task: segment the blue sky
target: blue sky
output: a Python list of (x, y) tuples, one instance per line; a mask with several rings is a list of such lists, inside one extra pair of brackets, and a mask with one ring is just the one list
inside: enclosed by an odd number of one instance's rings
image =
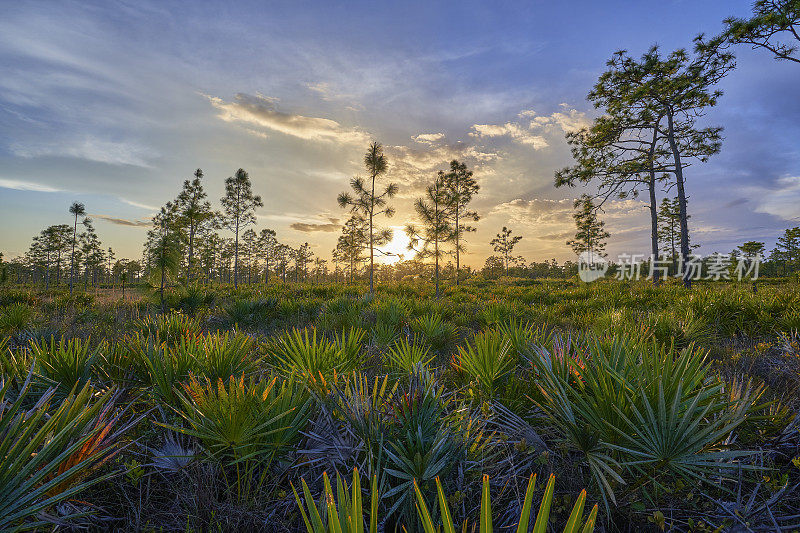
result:
[[(571, 230), (571, 201), (581, 190), (555, 190), (552, 185), (553, 171), (571, 162), (563, 134), (596, 116), (585, 96), (614, 50), (624, 48), (638, 55), (656, 42), (667, 50), (689, 45), (694, 34), (719, 32), (723, 17), (748, 14), (750, 2), (708, 1), (553, 2), (241, 2), (221, 4), (198, 2), (19, 2), (5, 6), (0, 25), (0, 250), (10, 256), (25, 252), (32, 236), (47, 225), (68, 222), (67, 208), (73, 200), (83, 201), (96, 221), (99, 236), (121, 256), (139, 257), (149, 215), (179, 191), (181, 182), (197, 167), (204, 169), (210, 199), (221, 197), (224, 179), (243, 166), (266, 204), (258, 213), (258, 227), (273, 227), (287, 244), (311, 242), (317, 254), (328, 258), (345, 215), (336, 205), (336, 195), (358, 171), (368, 141), (375, 138), (386, 146), (392, 180), (401, 185), (397, 216), (386, 224), (401, 227), (412, 218), (411, 204), (425, 183), (454, 156), (466, 161), (475, 171), (482, 189), (474, 204), (483, 217), (470, 237), (468, 263), (478, 267), (490, 252), (487, 242), (505, 224), (525, 236), (517, 250), (529, 259), (570, 258), (565, 242)], [(704, 252), (729, 250), (746, 239), (773, 240), (800, 217), (800, 68), (743, 47), (737, 49), (738, 67), (720, 84), (726, 94), (705, 120), (725, 127), (724, 150), (709, 163), (691, 167), (687, 173), (693, 239)], [(610, 230), (609, 253), (647, 251), (647, 215), (641, 202), (631, 200), (612, 204), (603, 215)]]

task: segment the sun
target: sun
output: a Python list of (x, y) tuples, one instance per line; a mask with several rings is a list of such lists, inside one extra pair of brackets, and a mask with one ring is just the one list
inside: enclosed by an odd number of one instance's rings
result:
[(376, 254), (376, 261), (386, 264), (394, 264), (401, 260), (410, 258), (413, 253), (407, 249), (410, 241), (402, 226), (392, 226), (393, 234), (393, 238), (389, 243), (379, 248), (388, 255)]

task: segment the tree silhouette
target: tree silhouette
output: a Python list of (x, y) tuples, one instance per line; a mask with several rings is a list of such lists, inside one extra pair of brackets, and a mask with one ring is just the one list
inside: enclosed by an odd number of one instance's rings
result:
[(81, 252), (84, 262), (84, 291), (88, 288), (89, 279), (91, 274), (92, 286), (95, 287), (98, 270), (103, 266), (105, 259), (105, 255), (102, 248), (100, 240), (97, 235), (94, 228), (92, 219), (87, 217), (83, 222), (85, 229), (80, 235)]
[(587, 195), (585, 195), (573, 203), (576, 211), (573, 215), (577, 230), (574, 238), (566, 243), (571, 246), (576, 255), (586, 252), (590, 253), (589, 257), (590, 265), (595, 254), (602, 255), (605, 249), (605, 240), (609, 237), (609, 233), (604, 229), (604, 222), (599, 220), (597, 216), (597, 208), (594, 204), (592, 198)]
[(434, 258), (434, 273), (436, 298), (440, 297), (439, 282), (440, 273), (439, 262), (444, 252), (441, 247), (444, 243), (455, 241), (456, 233), (448, 218), (448, 208), (452, 206), (448, 193), (446, 181), (447, 179), (443, 171), (439, 172), (433, 184), (427, 187), (425, 196), (416, 200), (415, 209), (421, 224), (421, 228), (409, 223), (404, 229), (410, 240), (408, 250), (414, 250), (419, 259)]
[(277, 245), (276, 233), (274, 230), (265, 228), (259, 233), (258, 246), (260, 253), (264, 259), (264, 283), (269, 284), (269, 272), (274, 256), (275, 248)]
[(456, 285), (459, 285), (460, 261), (460, 252), (465, 251), (462, 242), (464, 233), (476, 231), (474, 227), (464, 223), (464, 221), (472, 221), (477, 222), (480, 218), (476, 211), (468, 210), (468, 205), (480, 188), (473, 176), (473, 172), (467, 169), (466, 165), (453, 159), (450, 163), (450, 171), (444, 177), (444, 186), (447, 197), (447, 204), (446, 217), (451, 223), (453, 230), (454, 251), (456, 260), (456, 269), (455, 273)]
[(177, 272), (180, 265), (180, 243), (178, 238), (176, 225), (177, 209), (173, 202), (167, 202), (153, 219), (153, 228), (148, 233), (148, 258), (154, 264), (159, 276), (159, 294), (162, 313), (166, 313), (165, 291), (166, 283), (169, 277)]
[(222, 222), (228, 229), (234, 233), (234, 287), (238, 289), (239, 241), (240, 231), (247, 226), (255, 223), (255, 208), (264, 206), (261, 197), (253, 194), (251, 181), (247, 172), (240, 168), (236, 172), (234, 176), (227, 178), (225, 182), (226, 194), (221, 200), (223, 211)]
[(758, 241), (747, 241), (736, 249), (741, 253), (743, 257), (751, 259), (758, 256), (763, 257), (765, 250), (765, 243)]
[(367, 223), (363, 216), (354, 214), (345, 223), (342, 232), (337, 241), (337, 245), (334, 251), (335, 258), (339, 261), (349, 265), (350, 282), (355, 281), (356, 273), (358, 269), (358, 265), (363, 261), (363, 252), (367, 247), (369, 240), (368, 234), (369, 228)]
[(209, 203), (206, 199), (207, 195), (202, 185), (203, 171), (198, 168), (194, 173), (194, 180), (184, 180), (183, 187), (176, 200), (176, 205), (179, 215), (180, 224), (186, 230), (188, 247), (187, 266), (187, 279), (190, 280), (194, 278), (195, 239), (198, 232), (202, 231), (203, 227), (214, 223), (216, 216)]
[(246, 272), (247, 272), (247, 282), (248, 284), (252, 283), (252, 273), (256, 263), (258, 236), (253, 228), (249, 228), (242, 233), (242, 251), (244, 256)]
[(777, 257), (774, 251), (772, 256), (774, 256), (783, 263), (784, 271), (793, 272), (795, 271), (800, 260), (800, 227), (789, 228), (777, 239), (776, 247)]
[[(747, 19), (732, 17), (725, 19), (724, 23), (726, 28), (720, 39), (731, 44), (750, 44), (754, 50), (760, 48), (771, 52), (776, 60), (783, 60), (800, 63), (800, 58), (796, 54), (800, 40), (800, 3), (796, 0), (759, 0), (754, 3), (752, 17)], [(784, 41), (787, 40), (796, 42), (792, 44)]]
[(294, 251), (293, 256), (295, 263), (295, 281), (298, 283), (301, 273), (304, 281), (307, 279), (307, 268), (313, 259), (313, 253), (308, 242), (305, 242)]
[(280, 270), (281, 274), (282, 283), (285, 283), (286, 279), (286, 271), (291, 255), (292, 250), (289, 246), (279, 242), (276, 246), (274, 251), (276, 263), (276, 268)]
[(513, 231), (504, 226), (500, 232), (490, 242), (494, 251), (501, 254), (506, 274), (509, 272), (510, 257), (516, 244), (522, 239), (522, 236), (511, 236)]
[[(662, 58), (657, 46), (653, 47), (638, 60), (630, 57), (625, 50), (616, 52), (607, 64), (609, 69), (601, 75), (593, 91), (593, 97), (602, 103), (611, 115), (636, 117), (654, 123), (654, 143), (660, 138), (667, 142), (665, 150), (670, 160), (662, 168), (673, 175), (680, 209), (681, 248), (682, 264), (688, 264), (690, 252), (684, 171), (689, 159), (695, 158), (703, 162), (721, 149), (721, 127), (696, 128), (696, 123), (708, 108), (716, 104), (723, 92), (712, 88), (735, 66), (733, 55), (708, 44), (699, 37), (695, 41), (695, 54), (691, 55), (681, 48)], [(691, 287), (690, 270), (684, 272), (684, 285)]]
[(385, 244), (392, 239), (392, 233), (390, 229), (375, 229), (375, 217), (383, 214), (387, 217), (393, 216), (395, 210), (387, 204), (387, 200), (395, 196), (398, 189), (397, 184), (391, 183), (384, 187), (381, 193), (376, 195), (376, 179), (386, 173), (388, 164), (381, 145), (377, 142), (372, 142), (364, 157), (364, 162), (368, 175), (369, 183), (365, 183), (364, 179), (360, 177), (354, 177), (350, 182), (353, 194), (346, 192), (340, 193), (337, 200), (341, 208), (350, 208), (351, 213), (363, 216), (368, 224), (368, 242), (370, 253), (370, 293), (374, 293), (374, 259), (375, 247)]
[[(591, 126), (565, 134), (576, 164), (557, 171), (555, 175), (555, 187), (573, 186), (577, 183), (597, 185), (597, 192), (593, 196), (600, 201), (595, 207), (601, 208), (610, 198), (638, 197), (640, 188), (646, 189), (649, 197), (651, 240), (651, 252), (653, 257), (659, 257), (659, 235), (656, 187), (657, 182), (665, 180), (673, 169), (670, 165), (666, 143), (658, 128), (664, 117), (646, 106), (639, 107), (635, 105), (623, 106), (616, 105), (622, 95), (636, 88), (627, 80), (621, 81), (616, 77), (603, 75), (588, 96), (596, 108), (602, 108), (605, 113), (594, 120)], [(654, 272), (653, 283), (659, 283), (658, 272)]]
[(75, 250), (77, 242), (77, 229), (78, 217), (85, 217), (86, 213), (84, 204), (77, 202), (73, 202), (69, 209), (69, 212), (74, 215), (73, 233), (71, 245), (70, 266), (70, 282), (69, 286), (70, 290), (70, 297), (73, 293), (75, 264)]

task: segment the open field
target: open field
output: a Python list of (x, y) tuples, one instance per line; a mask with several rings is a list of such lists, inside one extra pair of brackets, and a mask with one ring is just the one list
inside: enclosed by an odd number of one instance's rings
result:
[[(587, 490), (583, 521), (597, 503), (597, 530), (654, 530), (711, 531), (717, 528), (790, 529), (799, 523), (800, 452), (797, 423), (800, 376), (800, 301), (796, 282), (761, 280), (755, 294), (749, 284), (707, 283), (688, 290), (676, 284), (659, 287), (611, 280), (587, 284), (571, 280), (501, 279), (448, 287), (437, 301), (428, 285), (377, 285), (375, 297), (356, 286), (306, 284), (172, 289), (166, 298), (171, 311), (161, 316), (159, 302), (139, 286), (123, 302), (108, 289), (94, 295), (36, 292), (17, 287), (0, 292), (5, 410), (3, 417), (4, 445), (33, 443), (39, 462), (27, 472), (22, 462), (7, 469), (4, 517), (37, 501), (36, 490), (55, 496), (78, 488), (81, 492), (47, 512), (62, 514), (87, 513), (73, 521), (94, 529), (299, 531), (305, 528), (293, 487), (306, 508), (310, 495), (324, 510), (323, 471), (350, 484), (357, 468), (365, 515), (375, 515), (379, 528), (420, 530), (413, 479), (434, 517), (438, 516), (437, 477), (455, 524), (479, 522), (483, 473), (488, 476), (495, 527), (516, 527), (531, 471), (537, 474), (533, 513), (544, 496), (544, 480), (555, 473), (549, 523), (561, 531), (583, 489)], [(331, 488), (343, 514), (346, 496)], [(15, 486), (32, 500), (10, 498)], [(20, 523), (5, 518), (4, 529)]]

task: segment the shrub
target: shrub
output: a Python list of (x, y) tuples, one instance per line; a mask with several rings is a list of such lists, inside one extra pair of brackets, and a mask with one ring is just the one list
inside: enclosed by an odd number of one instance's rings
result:
[[(348, 494), (348, 488), (346, 483), (337, 472), (337, 492), (335, 498), (327, 473), (323, 473), (324, 492), (323, 497), (324, 503), (320, 502), (322, 513), (316, 505), (306, 482), (302, 479), (302, 488), (306, 504), (304, 506), (296, 490), (292, 484), (292, 489), (305, 526), (308, 533), (328, 533), (332, 531), (340, 533), (363, 533), (365, 520), (359, 474), (357, 469), (353, 470), (352, 496)], [(369, 533), (377, 533), (379, 496), (378, 491), (377, 480), (374, 476), (372, 480), (369, 519)], [(308, 514), (304, 508), (308, 507)]]
[(434, 350), (441, 352), (455, 339), (455, 331), (452, 325), (443, 320), (442, 316), (437, 313), (433, 313), (416, 318), (411, 325), (413, 331)]
[(276, 341), (272, 341), (267, 347), (268, 352), (275, 359), (270, 363), (286, 375), (294, 374), (308, 378), (316, 379), (320, 377), (327, 378), (335, 374), (345, 373), (355, 368), (359, 362), (361, 342), (365, 334), (364, 330), (354, 329), (337, 337), (335, 341), (330, 341), (315, 328), (295, 329), (280, 336)]
[(709, 368), (701, 351), (692, 348), (675, 352), (651, 342), (638, 343), (623, 337), (587, 339), (580, 347), (570, 343), (555, 343), (552, 353), (539, 347), (533, 360), (544, 399), (540, 406), (559, 430), (565, 443), (582, 454), (605, 501), (616, 502), (613, 484), (635, 479), (640, 480), (643, 494), (656, 504), (662, 489), (660, 479), (666, 476), (686, 482), (716, 484), (737, 468), (748, 468), (735, 460), (747, 456), (749, 452), (730, 450), (726, 443), (731, 432), (744, 421), (755, 398), (747, 393), (733, 404), (724, 396), (722, 382), (708, 376)]
[(11, 335), (15, 335), (25, 330), (30, 326), (34, 312), (34, 308), (22, 302), (12, 304), (0, 309), (0, 333)]
[(202, 333), (200, 322), (197, 318), (187, 316), (181, 313), (173, 312), (168, 314), (160, 315), (156, 317), (150, 316), (136, 321), (135, 328), (148, 336), (154, 337), (161, 342), (166, 342), (170, 344), (177, 344), (185, 337), (195, 337)]
[(475, 336), (472, 342), (463, 347), (459, 346), (454, 362), (456, 368), (476, 383), (478, 389), (485, 398), (493, 398), (499, 384), (509, 376), (514, 370), (516, 361), (511, 352), (511, 341), (499, 331), (489, 330)]
[(256, 361), (252, 356), (253, 339), (246, 335), (235, 332), (221, 334), (217, 333), (201, 336), (191, 339), (183, 339), (175, 349), (188, 352), (196, 360), (198, 372), (212, 382), (216, 382), (219, 378), (226, 382), (231, 377), (238, 377), (252, 373), (256, 368)]
[(402, 338), (390, 348), (387, 354), (388, 361), (393, 369), (397, 372), (407, 375), (411, 373), (418, 368), (425, 368), (433, 360), (433, 356), (429, 356), (429, 350), (428, 346), (411, 343), (406, 338)]
[(77, 339), (58, 339), (52, 338), (48, 341), (32, 342), (30, 346), (39, 374), (49, 382), (55, 384), (61, 394), (65, 394), (71, 390), (82, 387), (90, 380), (94, 363), (98, 353), (98, 348), (90, 350), (90, 342)]
[(229, 303), (224, 309), (224, 317), (227, 323), (241, 327), (248, 328), (263, 326), (269, 321), (276, 317), (279, 306), (278, 300), (272, 299), (266, 299), (248, 300), (236, 299)]
[[(573, 507), (564, 529), (564, 533), (590, 533), (594, 530), (598, 509), (597, 505), (593, 506), (588, 518), (583, 522), (583, 513), (586, 497), (585, 489), (580, 494)], [(548, 530), (549, 516), (553, 500), (555, 475), (551, 474), (544, 492), (533, 526), (534, 533), (543, 533)], [(479, 533), (492, 533), (492, 516), (489, 481), (489, 476), (484, 475), (483, 480), (480, 512), (479, 519)], [(536, 479), (536, 473), (530, 479), (517, 523), (517, 533), (526, 533), (529, 529)], [(437, 477), (436, 482), (439, 508), (445, 533), (455, 533), (455, 526), (452, 520), (448, 500), (444, 493), (440, 480)], [(417, 508), (425, 533), (437, 533), (439, 529), (435, 527), (423, 495), (415, 484), (417, 503)], [(468, 529), (466, 522), (462, 530)]]
[[(189, 426), (185, 428), (175, 427), (171, 429), (197, 438), (211, 457), (236, 470), (236, 496), (239, 501), (253, 495), (262, 484), (267, 473), (267, 467), (276, 459), (289, 454), (292, 450), (291, 445), (297, 441), (307, 422), (310, 404), (308, 394), (292, 378), (280, 382), (275, 378), (256, 381), (230, 377), (229, 382), (200, 382), (193, 378), (183, 386), (184, 394), (180, 395), (181, 405), (179, 413)], [(262, 471), (258, 477), (259, 467)]]
[[(43, 528), (49, 523), (42, 519), (41, 513), (50, 507), (74, 496), (90, 486), (108, 479), (110, 474), (87, 479), (83, 476), (104, 462), (114, 451), (115, 443), (108, 433), (112, 421), (106, 419), (111, 392), (106, 393), (92, 402), (92, 388), (88, 383), (78, 390), (67, 395), (56, 409), (51, 404), (55, 390), (49, 390), (30, 408), (24, 407), (29, 393), (28, 381), (14, 401), (7, 398), (11, 381), (5, 381), (0, 388), (0, 451), (0, 531)], [(68, 520), (71, 516), (61, 516), (58, 520)]]

